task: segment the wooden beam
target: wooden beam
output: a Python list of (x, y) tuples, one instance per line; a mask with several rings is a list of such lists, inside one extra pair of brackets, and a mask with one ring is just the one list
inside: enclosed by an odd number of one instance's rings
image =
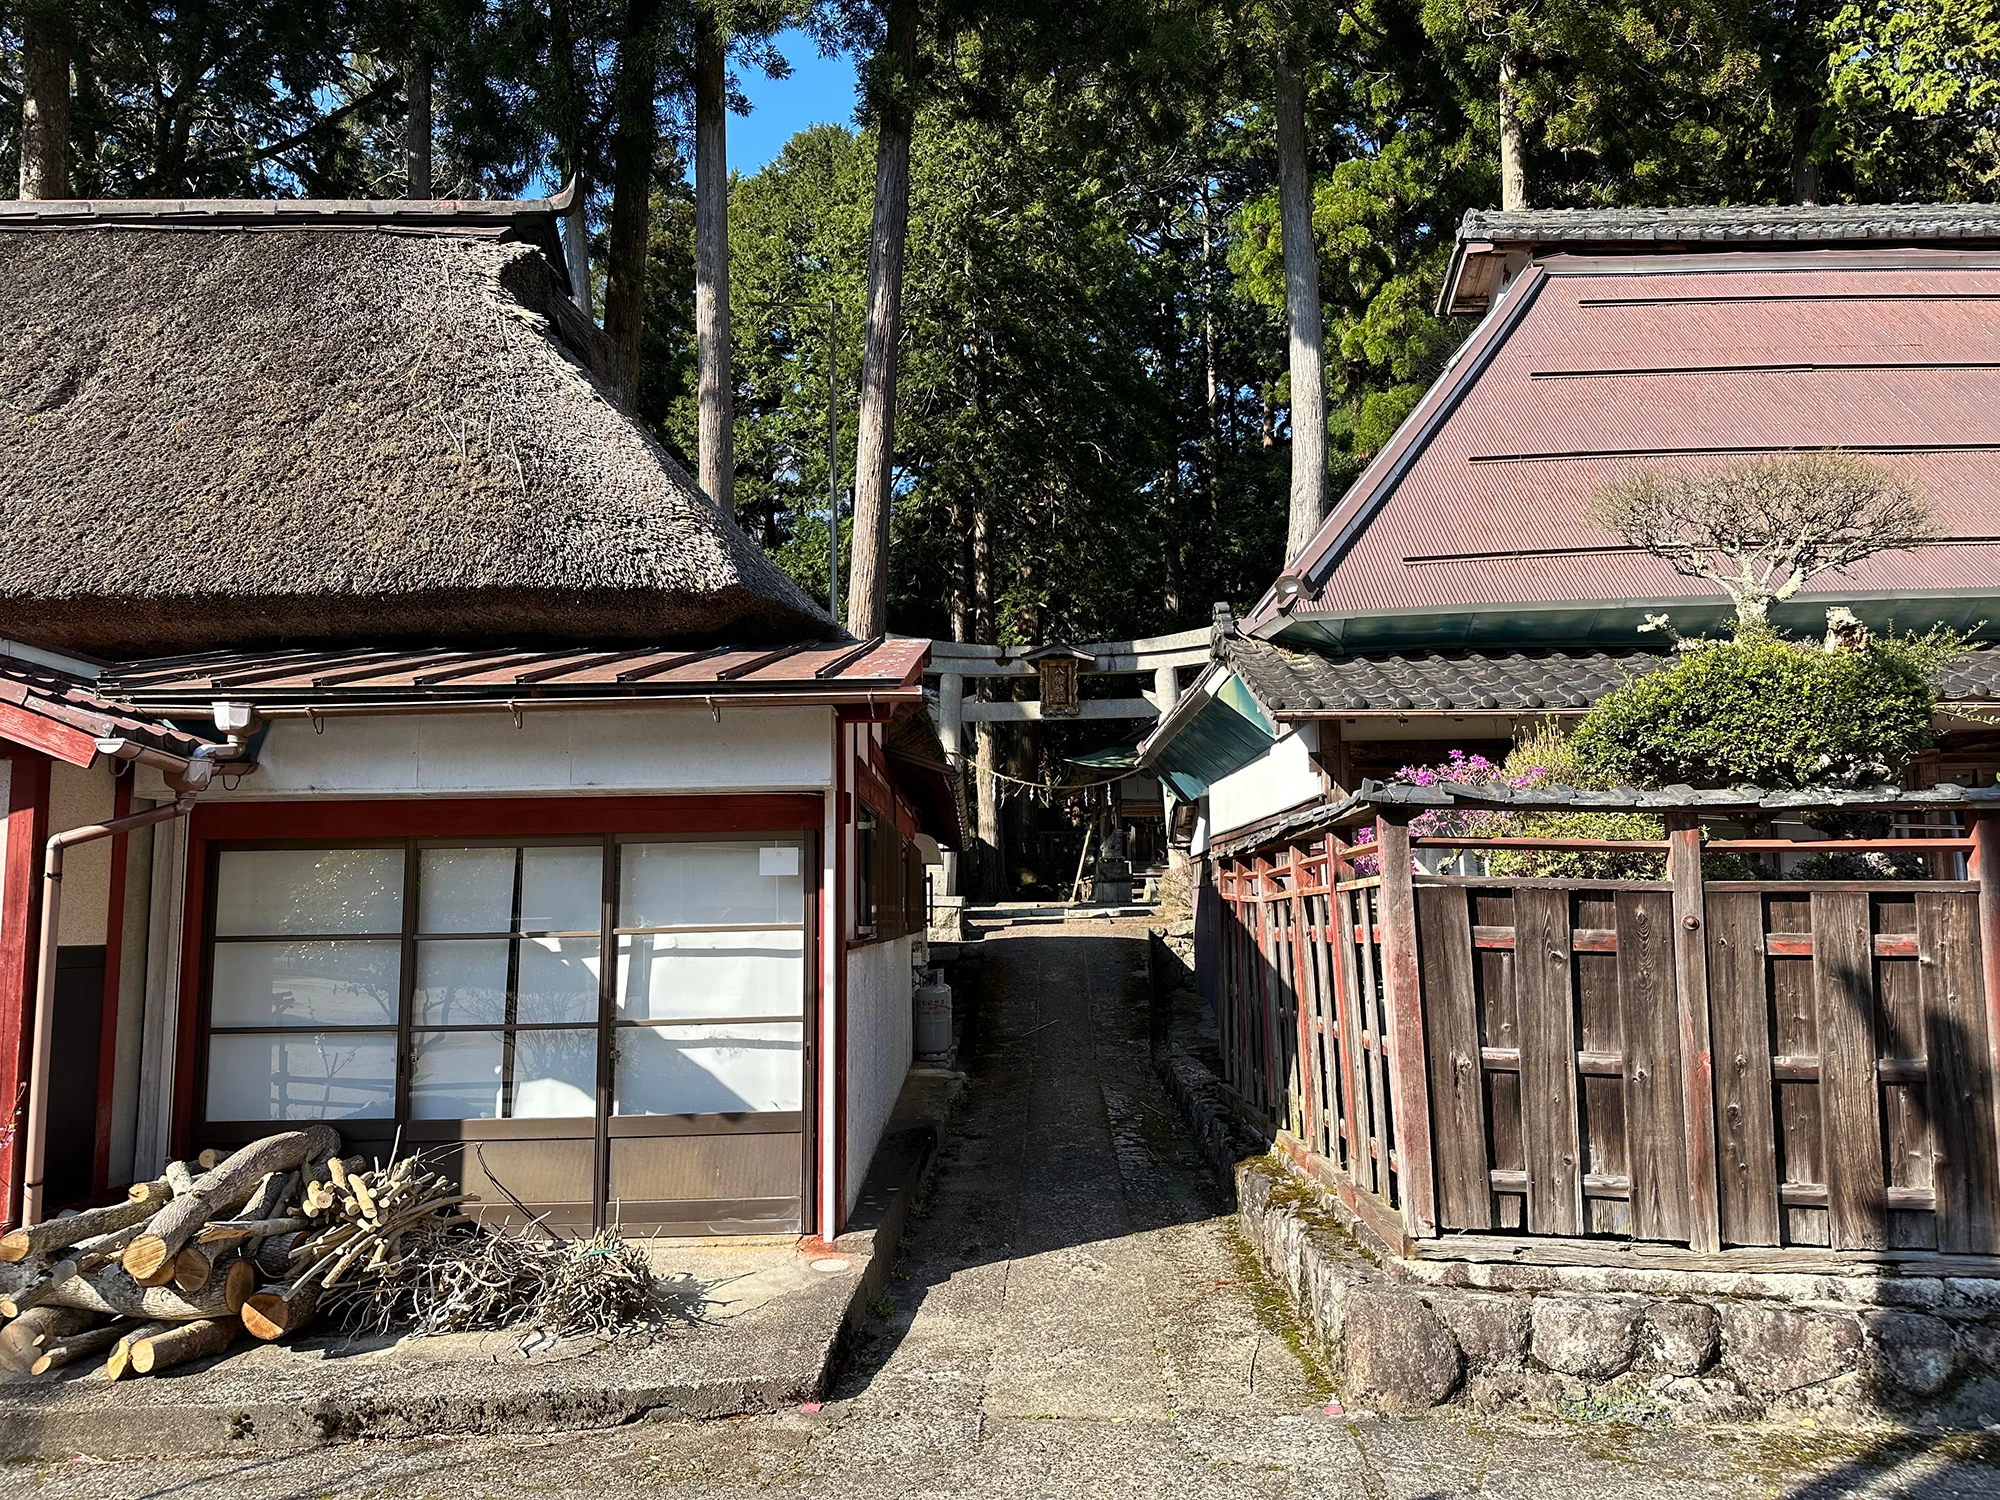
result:
[(32, 1050), (32, 1016), (37, 977), (35, 955), (41, 908), (40, 858), (48, 832), (50, 760), (38, 754), (18, 753), (13, 756), (5, 803), (6, 831), (4, 862), (0, 862), (0, 1102), (0, 1202), (0, 1223), (19, 1225), (29, 1058)]
[[(1977, 999), (1983, 1013), (1986, 1046), (1980, 1057), (1988, 1090), (2000, 1090), (2000, 813), (1984, 810), (1972, 819), (1973, 850), (1968, 872), (1977, 883), (1977, 909), (1976, 926), (1980, 948), (1980, 974), (1982, 994)], [(1993, 1107), (1995, 1163), (2000, 1165), (2000, 1107)]]
[(1389, 1051), (1397, 1149), (1401, 1162), (1400, 1185), (1405, 1221), (1413, 1238), (1427, 1238), (1436, 1235), (1435, 1188), (1416, 916), (1408, 823), (1382, 814), (1377, 819), (1378, 864), (1382, 878), (1380, 917)]
[(1679, 1015), (1684, 1132), (1688, 1164), (1689, 1215), (1687, 1224), (1690, 1248), (1705, 1253), (1720, 1249), (1719, 1211), (1712, 1055), (1708, 987), (1706, 922), (1701, 863), (1702, 852), (1699, 814), (1676, 811), (1665, 819), (1668, 837), (1667, 876), (1671, 885), (1676, 1002)]
[(94, 737), (84, 731), (48, 718), (16, 704), (0, 701), (0, 738), (19, 746), (80, 767), (89, 767), (98, 755)]
[[(1159, 717), (1159, 708), (1143, 697), (1081, 700), (1076, 715), (1065, 715), (1049, 721), (1152, 719)], [(1041, 702), (1036, 701), (964, 702), (962, 713), (964, 722), (1038, 722), (1044, 719)]]

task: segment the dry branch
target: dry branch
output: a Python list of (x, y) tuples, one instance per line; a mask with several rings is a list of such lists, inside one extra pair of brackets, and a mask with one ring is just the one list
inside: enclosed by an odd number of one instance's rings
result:
[(48, 1302), (51, 1287), (75, 1274), (80, 1264), (71, 1258), (48, 1268), (41, 1278), (0, 1299), (0, 1318), (15, 1318), (28, 1309)]
[(254, 1283), (256, 1270), (247, 1262), (232, 1262), (232, 1276), (212, 1279), (209, 1285), (192, 1294), (169, 1286), (143, 1287), (120, 1265), (112, 1263), (53, 1282), (43, 1305), (85, 1309), (94, 1313), (177, 1321), (214, 1317), (228, 1312), (232, 1281), (240, 1292), (245, 1278)]
[(46, 1346), (83, 1331), (98, 1320), (94, 1315), (74, 1308), (44, 1305), (28, 1309), (0, 1330), (0, 1366), (19, 1373), (28, 1373)]
[(165, 1183), (148, 1183), (146, 1197), (126, 1200), (12, 1231), (0, 1237), (0, 1262), (18, 1263), (37, 1255), (45, 1255), (100, 1235), (118, 1231), (150, 1219), (165, 1196)]
[(116, 1322), (109, 1322), (69, 1336), (59, 1342), (47, 1343), (31, 1367), (29, 1372), (37, 1376), (47, 1374), (112, 1346), (130, 1325)]

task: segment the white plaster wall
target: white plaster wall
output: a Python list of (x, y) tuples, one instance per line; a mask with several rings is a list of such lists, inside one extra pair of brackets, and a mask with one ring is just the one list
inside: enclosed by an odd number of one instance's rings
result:
[[(116, 1185), (134, 1180), (135, 1147), (138, 1130), (140, 1068), (142, 1064), (151, 908), (150, 888), (155, 830), (149, 826), (129, 834), (113, 1079), (109, 1181)], [(143, 804), (135, 803), (134, 811), (143, 810)]]
[(1317, 725), (1305, 724), (1275, 743), (1266, 754), (1244, 768), (1211, 784), (1208, 795), (1211, 838), (1324, 797), (1325, 782), (1310, 758), (1316, 741)]
[[(525, 710), (519, 728), (508, 711), (323, 718), (318, 733), (309, 719), (275, 720), (259, 752), (259, 769), (230, 790), (218, 785), (202, 799), (215, 802), (297, 797), (458, 796), (821, 789), (832, 784), (832, 709), (823, 707), (721, 706), (719, 722), (706, 705), (674, 703), (629, 710)], [(139, 790), (167, 795), (155, 774)]]
[[(59, 943), (66, 946), (103, 946), (106, 940), (110, 871), (110, 840), (102, 839), (75, 846), (65, 854)], [(108, 770), (89, 771), (57, 761), (51, 766), (49, 830), (51, 834), (109, 819), (113, 810), (114, 783)]]
[(851, 1213), (869, 1165), (913, 1059), (914, 1027), (911, 939), (903, 936), (853, 949), (848, 953), (846, 1192), (845, 1213)]

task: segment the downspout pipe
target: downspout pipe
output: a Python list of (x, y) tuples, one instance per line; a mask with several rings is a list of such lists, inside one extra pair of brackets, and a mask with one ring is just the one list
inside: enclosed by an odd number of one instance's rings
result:
[[(121, 818), (65, 830), (50, 836), (45, 849), (32, 1059), (30, 1068), (25, 1147), (26, 1165), (21, 1222), (29, 1226), (43, 1221), (49, 1096), (51, 1081), (57, 957), (60, 931), (62, 881), (66, 852), (73, 847), (186, 816), (214, 776), (217, 762), (234, 762), (242, 752), (242, 736), (233, 733), (228, 743), (201, 746), (184, 762), (174, 757), (175, 771), (167, 777), (177, 796), (173, 802)], [(139, 747), (124, 741), (99, 746), (117, 758), (157, 764), (161, 752), (138, 753)]]

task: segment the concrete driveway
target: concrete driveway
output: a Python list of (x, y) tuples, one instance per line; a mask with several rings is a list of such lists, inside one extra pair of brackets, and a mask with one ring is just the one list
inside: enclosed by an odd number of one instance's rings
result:
[(1301, 1349), (1283, 1301), (1242, 1247), (1216, 1184), (1178, 1131), (1150, 1070), (1145, 1037), (1144, 927), (1104, 923), (1011, 930), (988, 938), (972, 1087), (904, 1257), (824, 1408), (727, 1421), (642, 1424), (606, 1432), (352, 1445), (286, 1456), (151, 1463), (17, 1464), (0, 1473), (0, 1492), (54, 1496), (411, 1497), (585, 1494), (595, 1497), (1158, 1496), (1320, 1496), (1380, 1500), (1747, 1497), (2000, 1495), (2000, 1450), (1982, 1438), (1874, 1439), (1813, 1431), (1645, 1432), (1608, 1425), (1500, 1425), (1449, 1414), (1405, 1421), (1326, 1411), (1326, 1375)]

